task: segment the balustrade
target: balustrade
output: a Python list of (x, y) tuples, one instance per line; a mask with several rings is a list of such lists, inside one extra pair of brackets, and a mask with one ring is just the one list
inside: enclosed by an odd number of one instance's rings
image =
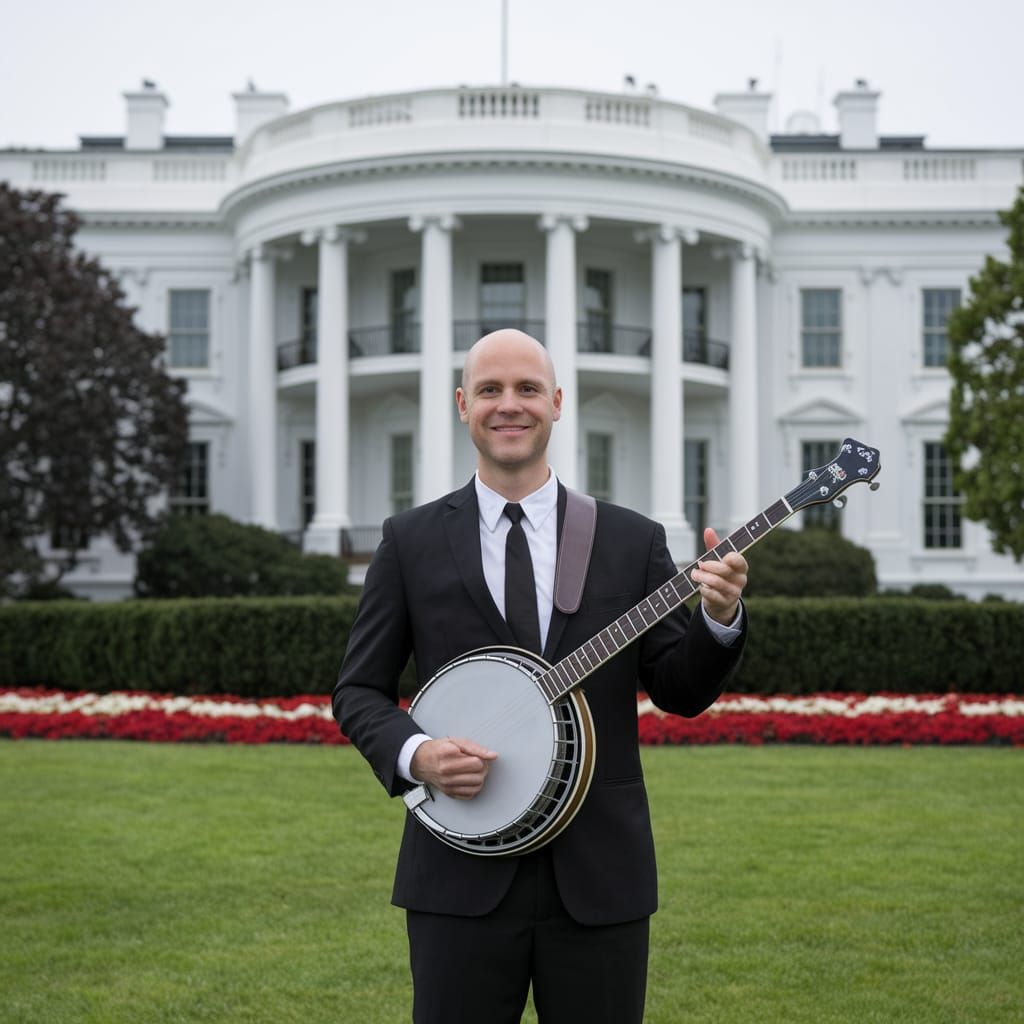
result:
[[(607, 354), (650, 358), (652, 328), (590, 321), (577, 322), (577, 352), (588, 354)], [(401, 354), (415, 354), (421, 351), (419, 322), (355, 328), (349, 331), (349, 358), (354, 359)], [(458, 320), (453, 322), (453, 343), (455, 351), (467, 351), (478, 339), (491, 332), (503, 328), (519, 329), (545, 344), (545, 324), (543, 320), (505, 321), (499, 324), (478, 320)], [(729, 346), (727, 342), (713, 339), (698, 331), (685, 331), (683, 339), (683, 361), (725, 370), (729, 369)], [(317, 363), (317, 340), (314, 335), (281, 343), (277, 347), (277, 367), (280, 371)]]

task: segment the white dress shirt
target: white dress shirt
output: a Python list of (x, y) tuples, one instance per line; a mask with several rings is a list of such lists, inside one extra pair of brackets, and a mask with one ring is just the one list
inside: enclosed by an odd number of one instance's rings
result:
[[(529, 546), (535, 580), (542, 650), (546, 644), (552, 613), (555, 570), (557, 557), (557, 513), (558, 483), (554, 472), (550, 471), (545, 485), (519, 501), (524, 513), (522, 521)], [(480, 515), (479, 520), (483, 574), (493, 600), (501, 615), (505, 617), (505, 550), (507, 534), (513, 523), (503, 512), (508, 500), (482, 482), (477, 474), (474, 480)], [(701, 603), (706, 623), (715, 638), (728, 647), (739, 637), (743, 613), (740, 607), (732, 624), (724, 626), (710, 617)], [(419, 745), (432, 737), (422, 733), (411, 736), (404, 744), (399, 754), (396, 769), (400, 777), (410, 782), (416, 782), (410, 771), (411, 760)]]

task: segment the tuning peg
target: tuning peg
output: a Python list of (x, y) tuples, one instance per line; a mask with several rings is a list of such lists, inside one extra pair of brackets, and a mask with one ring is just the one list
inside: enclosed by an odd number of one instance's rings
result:
[(841, 495), (833, 499), (832, 503), (837, 509), (841, 509), (845, 508), (848, 500), (845, 495)]
[(869, 484), (869, 489), (872, 491), (877, 491), (880, 486), (880, 482), (874, 481)]

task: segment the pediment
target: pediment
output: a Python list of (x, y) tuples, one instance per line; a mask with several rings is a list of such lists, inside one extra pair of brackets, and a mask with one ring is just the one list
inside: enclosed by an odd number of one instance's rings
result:
[(859, 424), (863, 422), (864, 417), (859, 411), (849, 406), (831, 399), (815, 399), (793, 407), (778, 417), (779, 422), (784, 425), (818, 425)]
[(223, 408), (207, 400), (187, 395), (185, 399), (188, 410), (188, 419), (190, 424), (221, 425), (233, 422), (234, 417)]
[(902, 413), (900, 421), (904, 424), (931, 425), (946, 425), (949, 418), (949, 401), (947, 396), (924, 403)]
[(581, 404), (580, 409), (581, 413), (589, 416), (619, 419), (625, 418), (629, 413), (619, 398), (609, 392), (605, 391), (590, 398)]

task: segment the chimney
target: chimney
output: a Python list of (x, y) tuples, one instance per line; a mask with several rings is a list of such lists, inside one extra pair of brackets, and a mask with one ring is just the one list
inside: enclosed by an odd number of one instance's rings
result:
[(155, 83), (149, 80), (143, 80), (141, 90), (136, 92), (127, 92), (123, 94), (126, 102), (126, 131), (124, 145), (127, 150), (153, 150), (163, 148), (164, 122), (165, 113), (169, 105), (167, 98), (157, 87)]
[(287, 113), (289, 108), (288, 97), (283, 93), (259, 92), (251, 79), (247, 85), (246, 91), (233, 94), (236, 112), (235, 147), (240, 148), (256, 129), (272, 120)]
[(752, 78), (748, 80), (748, 91), (740, 93), (719, 93), (714, 98), (714, 106), (717, 113), (745, 125), (763, 142), (767, 143), (769, 139), (769, 113), (773, 94), (758, 92), (758, 79)]
[(837, 109), (840, 134), (840, 145), (842, 149), (877, 149), (879, 143), (877, 125), (877, 115), (879, 92), (870, 89), (866, 80), (857, 79), (853, 90), (837, 93), (834, 102)]

